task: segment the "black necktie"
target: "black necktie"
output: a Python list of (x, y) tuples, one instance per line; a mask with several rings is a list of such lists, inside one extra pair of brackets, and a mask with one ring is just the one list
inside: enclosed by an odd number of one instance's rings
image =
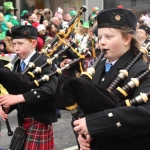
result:
[(105, 63), (105, 72), (108, 73), (112, 65), (111, 63)]

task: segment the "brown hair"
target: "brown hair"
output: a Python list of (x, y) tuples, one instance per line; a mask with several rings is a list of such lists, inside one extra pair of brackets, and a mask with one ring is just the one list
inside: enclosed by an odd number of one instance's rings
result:
[[(138, 40), (136, 36), (136, 31), (135, 31), (132, 29), (128, 27), (121, 27), (120, 32), (121, 33), (123, 37), (125, 37), (129, 35), (133, 36), (132, 37), (131, 41), (131, 45), (130, 50), (134, 53), (132, 54), (137, 55), (140, 51), (140, 45)], [(148, 55), (146, 54), (144, 56), (143, 54), (143, 59), (147, 64), (148, 60)]]
[[(132, 37), (131, 41), (130, 50), (134, 55), (137, 55), (140, 51), (140, 47), (141, 47), (139, 42), (136, 36), (136, 31), (128, 27), (121, 27), (121, 29), (119, 29), (120, 33), (122, 34), (123, 38), (127, 37), (129, 35), (133, 36)], [(143, 54), (142, 60), (143, 59), (147, 64), (149, 60), (149, 59), (147, 54)]]
[(136, 32), (132, 29), (128, 27), (121, 27), (120, 32), (121, 33), (123, 37), (127, 37), (129, 35), (133, 36), (132, 37), (131, 42), (131, 44), (130, 47), (131, 45), (130, 50), (134, 53), (132, 54), (137, 55), (139, 53), (140, 45), (136, 37)]

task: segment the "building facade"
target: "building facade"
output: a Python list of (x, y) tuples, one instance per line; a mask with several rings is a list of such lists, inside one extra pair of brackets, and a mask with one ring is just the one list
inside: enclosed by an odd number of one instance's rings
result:
[(87, 10), (83, 15), (83, 20), (87, 21), (87, 19), (91, 12), (93, 7), (99, 7), (101, 11), (103, 8), (103, 0), (71, 0), (39, 0), (0, 0), (0, 12), (6, 13), (5, 12), (3, 8), (3, 3), (7, 1), (12, 1), (14, 5), (15, 8), (18, 8), (18, 11), (16, 13), (17, 18), (20, 19), (20, 15), (23, 9), (24, 10), (32, 11), (36, 8), (39, 9), (50, 8), (54, 14), (57, 10), (59, 6), (60, 7), (65, 11), (68, 11), (73, 9), (77, 11), (79, 10), (82, 5), (83, 5), (87, 6)]
[(122, 5), (124, 8), (132, 10), (137, 16), (139, 16), (143, 13), (144, 14), (149, 14), (150, 12), (150, 0), (60, 0), (62, 1), (58, 0), (0, 0), (0, 12), (1, 12), (5, 13), (3, 9), (3, 3), (6, 1), (11, 1), (14, 3), (14, 7), (18, 8), (18, 10), (16, 13), (17, 17), (20, 18), (20, 15), (23, 9), (24, 11), (25, 9), (30, 11), (36, 9), (34, 8), (41, 9), (46, 8), (50, 8), (54, 14), (60, 6), (63, 10), (68, 11), (72, 9), (74, 9), (77, 11), (79, 10), (82, 5), (88, 6), (87, 7), (87, 11), (83, 14), (83, 18), (86, 22), (91, 12), (93, 7), (99, 7), (99, 10), (107, 9), (111, 8), (115, 8), (119, 5)]

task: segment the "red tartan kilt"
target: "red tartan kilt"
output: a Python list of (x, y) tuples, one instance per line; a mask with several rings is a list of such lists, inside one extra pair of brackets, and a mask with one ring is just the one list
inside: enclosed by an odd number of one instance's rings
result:
[(42, 123), (38, 121), (34, 120), (34, 118), (24, 118), (24, 122), (22, 126), (26, 131), (29, 127), (30, 128), (27, 132), (27, 136), (24, 147), (24, 150), (55, 150), (54, 138), (53, 133), (53, 129), (52, 124), (48, 124)]

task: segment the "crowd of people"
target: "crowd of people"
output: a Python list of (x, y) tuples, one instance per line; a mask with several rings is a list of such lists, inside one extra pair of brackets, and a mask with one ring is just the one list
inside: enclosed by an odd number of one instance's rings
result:
[[(150, 77), (147, 73), (140, 81), (135, 80), (131, 86), (129, 82), (131, 78), (136, 78), (149, 69), (149, 57), (150, 53), (145, 53), (139, 58), (138, 56), (142, 47), (149, 51), (150, 19), (147, 15), (141, 15), (138, 19), (132, 11), (125, 9), (121, 5), (116, 8), (101, 10), (97, 7), (93, 7), (87, 22), (80, 18), (72, 31), (64, 38), (61, 30), (66, 29), (67, 24), (79, 13), (76, 10), (66, 11), (59, 7), (57, 11), (53, 14), (51, 10), (47, 8), (43, 9), (35, 9), (32, 13), (27, 10), (22, 10), (20, 22), (14, 14), (17, 9), (13, 7), (13, 2), (4, 2), (5, 14), (0, 13), (0, 55), (12, 53), (16, 54), (18, 58), (15, 63), (12, 71), (6, 71), (6, 73), (20, 76), (25, 79), (23, 72), (30, 62), (34, 62), (36, 67), (42, 66), (48, 59), (53, 57), (58, 53), (67, 49), (51, 66), (45, 65), (41, 72), (33, 79), (29, 79), (31, 82), (64, 67), (88, 51), (92, 52), (92, 58), (98, 57), (99, 53), (105, 52), (104, 57), (97, 65), (95, 69), (95, 75), (91, 78), (91, 82), (81, 75), (86, 69), (84, 59), (69, 69), (58, 75), (53, 76), (41, 85), (28, 91), (16, 94), (4, 94), (0, 96), (0, 116), (6, 121), (8, 114), (16, 108), (18, 112), (17, 115), (19, 127), (25, 131), (27, 135), (23, 145), (17, 145), (13, 138), (10, 147), (11, 150), (13, 146), (22, 146), (21, 149), (31, 150), (35, 149), (48, 150), (55, 150), (55, 144), (53, 134), (53, 128), (52, 123), (57, 121), (57, 118), (61, 118), (61, 109), (71, 110), (76, 109), (76, 105), (68, 107), (63, 106), (58, 107), (53, 105), (59, 86), (60, 94), (60, 100), (63, 99), (66, 103), (71, 100), (77, 102), (78, 115), (79, 119), (72, 117), (72, 125), (79, 149), (84, 150), (129, 150), (131, 149), (142, 150), (140, 149), (149, 150), (150, 144), (150, 133), (149, 128), (150, 118), (149, 114), (150, 110), (150, 105), (148, 92), (150, 88)], [(41, 55), (46, 47), (59, 33), (61, 40), (52, 47), (48, 48), (48, 53), (51, 56)], [(123, 81), (117, 85), (118, 88), (108, 93), (107, 89), (119, 73), (119, 80)], [(9, 62), (0, 59), (0, 74), (5, 70), (4, 65)], [(137, 101), (136, 105), (130, 103), (130, 101), (126, 102), (126, 105), (120, 105), (127, 99)], [(129, 86), (130, 90), (127, 94), (125, 89), (121, 89), (125, 85)], [(139, 103), (139, 94), (142, 93), (140, 98), (145, 100)], [(91, 77), (90, 73), (84, 73), (88, 78)], [(125, 73), (125, 78), (118, 72)], [(60, 79), (65, 79), (61, 84)], [(77, 48), (78, 52), (73, 52)], [(35, 69), (31, 67), (31, 72)], [(109, 95), (113, 99), (109, 100)], [(82, 102), (77, 97), (81, 98)], [(135, 84), (136, 88), (132, 85)], [(145, 99), (148, 101), (146, 104)], [(82, 96), (77, 96), (83, 94)]]

